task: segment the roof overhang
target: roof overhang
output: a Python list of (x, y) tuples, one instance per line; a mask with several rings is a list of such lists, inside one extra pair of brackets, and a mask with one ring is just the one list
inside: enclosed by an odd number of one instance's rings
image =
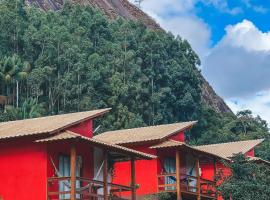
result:
[(181, 142), (173, 140), (168, 140), (159, 144), (151, 146), (150, 148), (153, 149), (159, 150), (168, 149), (172, 149), (189, 152), (192, 153), (206, 156), (214, 158), (221, 159), (229, 161), (230, 159), (219, 156), (215, 154), (210, 153), (205, 151), (200, 150), (189, 145), (183, 142)]
[(36, 142), (47, 142), (45, 143), (53, 142), (57, 142), (62, 141), (69, 140), (77, 142), (84, 142), (92, 146), (108, 150), (108, 153), (116, 160), (129, 160), (133, 158), (134, 159), (145, 159), (149, 160), (157, 158), (156, 156), (131, 149), (121, 146), (104, 142), (102, 141), (91, 138), (86, 137), (70, 131), (65, 131), (56, 135), (46, 138), (40, 140), (36, 140)]
[[(164, 141), (171, 137), (172, 136), (179, 133), (180, 132), (191, 129), (198, 121), (190, 121), (188, 122), (182, 122), (171, 124), (165, 124), (153, 126), (149, 126), (130, 129), (118, 130), (112, 131), (108, 131), (95, 136), (94, 137), (94, 138), (120, 145), (128, 146), (137, 145), (147, 144), (151, 144)], [(143, 131), (141, 130), (143, 129), (147, 129), (151, 128), (152, 130), (151, 132), (153, 132), (153, 128), (158, 128), (162, 126), (167, 126), (169, 127), (176, 124), (180, 127), (173, 128), (173, 130), (166, 130), (165, 134), (162, 134), (162, 136), (158, 135), (155, 135), (151, 138), (144, 137), (146, 136), (139, 138), (138, 136), (124, 139), (120, 136), (122, 136), (124, 132), (126, 135), (131, 134), (135, 135), (135, 133)], [(129, 132), (134, 129), (133, 133)], [(148, 130), (143, 130), (147, 133)]]
[[(56, 117), (67, 115), (79, 114), (81, 113), (71, 113), (60, 115), (49, 116), (37, 118), (33, 118), (29, 119), (12, 121), (4, 122), (0, 123), (0, 136), (0, 140), (17, 138), (22, 137), (39, 135), (46, 134), (54, 134), (62, 131), (68, 128), (81, 123), (83, 122), (103, 115), (111, 110), (111, 108), (104, 108), (106, 109), (101, 109), (92, 111), (80, 112), (83, 113), (87, 113), (87, 116), (75, 120), (69, 123), (62, 126), (60, 126), (56, 128), (48, 130), (44, 129), (38, 130), (39, 129), (32, 130), (31, 123), (37, 124), (35, 123), (40, 120), (47, 120), (47, 118), (51, 120), (51, 118)], [(12, 126), (13, 127), (19, 130), (18, 131), (11, 134), (10, 133), (9, 129), (12, 130)], [(3, 134), (2, 129), (3, 129), (3, 127), (5, 132), (7, 132), (7, 134)], [(21, 126), (23, 126), (24, 130), (22, 132)], [(30, 127), (26, 129), (25, 127)], [(90, 112), (94, 112), (95, 113), (90, 113)], [(39, 126), (42, 126), (42, 122), (41, 125)]]

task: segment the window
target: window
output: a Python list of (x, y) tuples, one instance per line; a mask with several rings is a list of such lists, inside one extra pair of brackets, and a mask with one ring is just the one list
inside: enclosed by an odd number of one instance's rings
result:
[[(176, 171), (176, 163), (175, 158), (167, 157), (164, 160), (164, 167), (165, 173), (175, 173)], [(176, 182), (176, 177), (172, 176), (166, 176), (165, 179), (165, 184), (175, 184)], [(175, 187), (171, 186), (169, 187), (165, 187), (165, 190), (175, 190)]]
[[(59, 173), (60, 173), (62, 177), (70, 177), (70, 156), (64, 155), (60, 155), (59, 158)], [(59, 182), (59, 191), (62, 192), (66, 192), (70, 191), (70, 181), (65, 181), (65, 180)], [(82, 161), (82, 157), (81, 156), (77, 156), (76, 167), (76, 176), (79, 177), (81, 176)], [(59, 197), (61, 199), (70, 199), (70, 194), (60, 194)], [(80, 188), (80, 182), (78, 179), (76, 182), (76, 188)], [(76, 198), (80, 198), (80, 194), (76, 194)]]

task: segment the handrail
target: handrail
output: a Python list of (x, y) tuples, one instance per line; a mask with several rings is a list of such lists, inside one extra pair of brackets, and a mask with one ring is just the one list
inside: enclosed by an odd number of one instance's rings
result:
[[(88, 179), (90, 178), (80, 177), (76, 177), (76, 181), (79, 181), (81, 184), (81, 188), (77, 189), (76, 190), (76, 199), (83, 199), (91, 197), (91, 198), (99, 200), (104, 199), (104, 195), (98, 194), (98, 190), (103, 188), (104, 183), (103, 181)], [(70, 195), (69, 182), (71, 178), (72, 177), (50, 177), (48, 178), (47, 179), (47, 199), (60, 199), (60, 195)], [(126, 199), (121, 197), (123, 193), (121, 192), (132, 191), (132, 187), (130, 186), (126, 186), (118, 184), (111, 183), (107, 183), (110, 189), (109, 196), (110, 194), (110, 199), (117, 200), (115, 199), (124, 200)], [(60, 191), (60, 190), (59, 186), (61, 182), (63, 182), (67, 191)], [(80, 198), (77, 197), (78, 194)]]
[[(196, 196), (199, 193), (203, 196), (211, 198), (214, 198), (216, 193), (216, 182), (212, 180), (210, 180), (196, 176), (184, 174), (182, 172), (180, 175), (181, 178), (180, 183), (181, 191), (183, 192), (194, 193)], [(158, 192), (176, 192), (176, 173), (162, 173), (157, 176), (158, 180)], [(168, 177), (172, 178), (173, 177), (175, 178), (175, 183), (173, 183), (174, 180), (172, 179), (166, 183), (166, 178)], [(198, 185), (193, 181), (198, 181), (200, 178), (200, 185)]]

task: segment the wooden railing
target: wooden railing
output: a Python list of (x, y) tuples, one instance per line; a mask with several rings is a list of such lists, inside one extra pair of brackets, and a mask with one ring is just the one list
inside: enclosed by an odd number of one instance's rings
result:
[[(181, 188), (180, 189), (181, 193), (187, 193), (197, 195), (199, 195), (206, 198), (210, 198), (212, 199), (216, 198), (216, 183), (213, 181), (201, 178), (199, 179), (198, 177), (184, 174), (181, 174), (180, 186)], [(167, 174), (162, 174), (158, 175), (158, 192), (176, 192), (176, 173), (165, 173)]]
[[(104, 199), (103, 190), (104, 183), (101, 181), (86, 179), (88, 178), (77, 177), (76, 180), (76, 187), (77, 185), (76, 194), (76, 200), (102, 200)], [(51, 177), (53, 178), (48, 178), (47, 185), (47, 200), (69, 200), (70, 198), (70, 177)], [(126, 200), (130, 199), (126, 197), (122, 197), (123, 192), (131, 191), (133, 187), (126, 186), (110, 183), (108, 183), (108, 187), (109, 193), (108, 199), (113, 200)]]

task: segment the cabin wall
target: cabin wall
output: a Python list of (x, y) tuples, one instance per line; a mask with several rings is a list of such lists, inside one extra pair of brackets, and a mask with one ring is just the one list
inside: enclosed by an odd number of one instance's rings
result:
[(92, 138), (93, 136), (93, 120), (91, 119), (92, 120), (88, 120), (79, 124), (73, 126), (67, 129), (73, 132), (77, 133), (84, 136)]
[(47, 160), (46, 145), (41, 143), (34, 143), (32, 139), (28, 138), (29, 139), (17, 139), (12, 141), (8, 141), (8, 140), (0, 142), (0, 184), (0, 196), (4, 200), (46, 200), (46, 180)]
[(254, 157), (255, 155), (255, 153), (254, 148), (252, 149), (245, 154), (247, 156)]
[(201, 178), (214, 181), (215, 177), (215, 164), (213, 159), (204, 158), (202, 159), (201, 157), (200, 162), (201, 174)]
[[(139, 187), (136, 192), (138, 196), (143, 196), (145, 195), (157, 193), (157, 174), (160, 169), (159, 163), (157, 159), (152, 159), (154, 160), (136, 160), (135, 163), (135, 181), (139, 186)], [(131, 181), (131, 169), (130, 162), (117, 162), (114, 166), (114, 173), (112, 178), (113, 182), (113, 183), (130, 186)], [(150, 146), (146, 145), (143, 145), (145, 146), (141, 146), (131, 147), (136, 150), (137, 150), (154, 155), (156, 155), (156, 151), (148, 148)], [(125, 193), (121, 194), (124, 196), (130, 196), (130, 193)]]
[(168, 139), (170, 139), (181, 142), (185, 142), (185, 131), (181, 131), (181, 132), (175, 134)]
[[(217, 173), (218, 177), (220, 177), (218, 181), (217, 180), (217, 184), (221, 184), (223, 179), (227, 177), (231, 176), (232, 173), (231, 172), (230, 168), (226, 167), (223, 163), (219, 161), (216, 165), (217, 165)], [(219, 193), (218, 200), (223, 200), (222, 196)]]

